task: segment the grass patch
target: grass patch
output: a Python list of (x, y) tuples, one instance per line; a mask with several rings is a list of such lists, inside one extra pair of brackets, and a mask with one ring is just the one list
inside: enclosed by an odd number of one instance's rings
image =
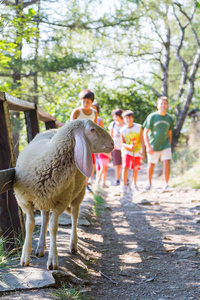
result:
[(1, 270), (4, 266), (5, 268), (6, 262), (7, 264), (7, 259), (8, 259), (7, 255), (5, 255), (3, 248), (3, 241), (0, 237), (0, 268)]
[(51, 294), (61, 300), (76, 300), (80, 299), (83, 300), (87, 300), (87, 297), (80, 291), (78, 291), (78, 287), (76, 288), (68, 286), (70, 285), (63, 284), (61, 288), (57, 289), (55, 292), (51, 293)]
[(102, 196), (101, 194), (95, 194), (94, 197), (94, 212), (95, 216), (100, 217), (102, 212), (104, 208), (105, 200)]
[(199, 151), (200, 142), (197, 137), (195, 144), (190, 146), (186, 146), (178, 148), (173, 154), (171, 168), (171, 178), (170, 183), (171, 181), (172, 186), (176, 187), (185, 188), (193, 188), (200, 189), (200, 174), (199, 170), (200, 166), (200, 149)]
[[(5, 242), (9, 245), (9, 239), (6, 239), (6, 240), (1, 237), (0, 238), (0, 269), (7, 269), (16, 265), (16, 261), (18, 265), (21, 254), (22, 247), (21, 244), (21, 240), (17, 238), (16, 237), (16, 241), (15, 246), (17, 247), (6, 251), (4, 250)], [(12, 238), (12, 242), (13, 244), (13, 240)], [(10, 242), (11, 244), (11, 241)]]
[(193, 164), (191, 168), (185, 171), (184, 171), (177, 176), (173, 178), (172, 179), (171, 181), (173, 186), (175, 187), (186, 188), (191, 188), (200, 189), (200, 171), (199, 173), (200, 165), (200, 159)]

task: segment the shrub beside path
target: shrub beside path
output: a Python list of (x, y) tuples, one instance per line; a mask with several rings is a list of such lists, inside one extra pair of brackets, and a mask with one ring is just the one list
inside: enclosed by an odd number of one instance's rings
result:
[[(139, 192), (123, 196), (121, 192), (121, 187), (114, 187), (114, 171), (112, 167), (109, 169), (108, 176), (109, 189), (97, 189), (98, 194), (106, 199), (99, 216), (95, 216), (93, 208), (95, 202), (92, 194), (87, 193), (82, 204), (80, 222), (78, 231), (79, 241), (79, 254), (71, 255), (68, 251), (69, 237), (71, 230), (69, 219), (63, 216), (60, 220), (58, 235), (59, 271), (46, 271), (47, 254), (42, 258), (34, 258), (34, 249), (30, 267), (21, 268), (18, 261), (12, 261), (0, 271), (1, 280), (0, 285), (1, 299), (68, 299), (67, 297), (63, 298), (55, 293), (63, 281), (66, 285), (80, 289), (86, 299), (104, 300), (108, 299), (155, 300), (171, 299), (184, 300), (200, 299), (200, 256), (199, 252), (200, 238), (200, 191), (192, 189), (175, 189), (169, 192), (163, 192), (164, 183), (161, 176), (160, 177), (155, 173), (153, 180), (153, 187), (149, 192), (144, 192), (147, 181), (145, 164), (143, 166), (138, 179)], [(39, 225), (37, 225), (34, 235), (33, 249), (35, 247), (38, 237)], [(49, 242), (49, 235), (47, 241), (47, 249)], [(37, 215), (36, 222), (40, 222)]]

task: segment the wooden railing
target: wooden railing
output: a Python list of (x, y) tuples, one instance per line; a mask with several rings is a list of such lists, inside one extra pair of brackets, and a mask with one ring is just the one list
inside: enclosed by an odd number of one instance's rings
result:
[[(24, 237), (24, 221), (23, 214), (20, 208), (18, 207), (17, 202), (12, 189), (12, 185), (14, 178), (14, 171), (16, 160), (14, 149), (11, 125), (10, 116), (10, 111), (20, 112), (24, 112), (24, 115), (26, 124), (27, 138), (29, 143), (39, 131), (39, 121), (45, 122), (46, 129), (56, 128), (62, 126), (63, 124), (58, 122), (55, 117), (45, 112), (34, 103), (30, 103), (14, 97), (4, 92), (0, 92), (0, 235), (4, 241), (4, 249), (8, 250), (13, 249), (16, 245), (17, 237), (21, 236)], [(8, 182), (5, 186), (5, 178), (8, 178)]]

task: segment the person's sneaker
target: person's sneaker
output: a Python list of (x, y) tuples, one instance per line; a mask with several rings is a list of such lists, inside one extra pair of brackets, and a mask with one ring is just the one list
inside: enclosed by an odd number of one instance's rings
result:
[(88, 192), (93, 193), (92, 189), (89, 187), (89, 186), (88, 184), (86, 188)]
[(93, 183), (93, 181), (91, 177), (88, 179), (88, 185), (92, 185)]
[(123, 186), (122, 189), (122, 193), (125, 194), (129, 191), (127, 191), (127, 186)]
[(145, 191), (149, 191), (151, 189), (152, 185), (150, 183), (145, 187)]
[(108, 184), (107, 186), (106, 183), (103, 183), (102, 186), (102, 188), (109, 188)]
[(173, 190), (174, 189), (167, 184), (165, 188), (164, 189), (165, 192), (169, 192)]
[(120, 185), (120, 181), (118, 180), (116, 180), (115, 186), (119, 186)]
[(100, 179), (96, 179), (96, 180), (95, 184), (99, 186), (100, 184)]
[(139, 190), (136, 184), (132, 184), (131, 189), (132, 187), (132, 190), (136, 192), (136, 191), (140, 191)]

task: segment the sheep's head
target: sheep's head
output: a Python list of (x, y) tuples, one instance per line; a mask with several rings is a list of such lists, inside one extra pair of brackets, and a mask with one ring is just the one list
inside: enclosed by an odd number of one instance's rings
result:
[(92, 153), (99, 153), (103, 152), (107, 153), (111, 152), (114, 148), (114, 143), (112, 139), (108, 133), (102, 128), (90, 120), (84, 120), (79, 124), (82, 125), (74, 130), (74, 136), (76, 142), (74, 152), (75, 161), (78, 168), (85, 176), (90, 177), (91, 175), (93, 163), (92, 165)]
[(98, 153), (103, 152), (107, 153), (111, 152), (114, 148), (114, 144), (113, 140), (107, 132), (101, 127), (96, 124), (90, 120), (84, 120), (84, 134), (86, 137), (91, 148), (91, 152), (94, 153)]

